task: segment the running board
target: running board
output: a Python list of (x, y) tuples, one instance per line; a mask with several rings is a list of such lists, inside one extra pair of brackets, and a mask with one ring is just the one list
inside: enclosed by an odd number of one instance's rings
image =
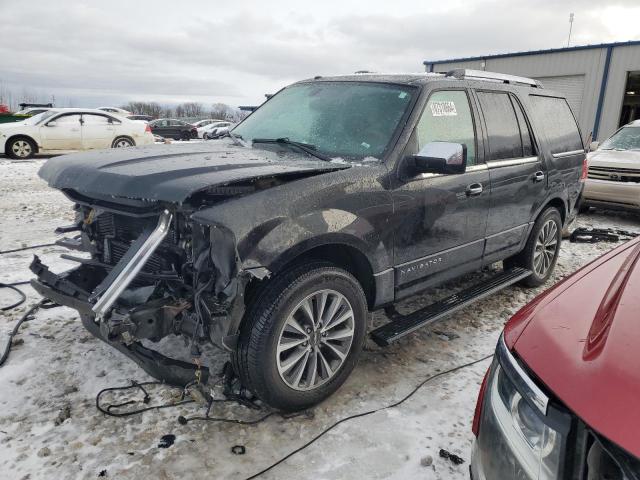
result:
[(486, 280), (407, 315), (392, 314), (392, 321), (374, 330), (370, 334), (375, 343), (381, 346), (387, 346), (406, 335), (434, 322), (473, 303), (497, 292), (529, 276), (532, 271), (517, 267), (512, 269), (498, 273)]

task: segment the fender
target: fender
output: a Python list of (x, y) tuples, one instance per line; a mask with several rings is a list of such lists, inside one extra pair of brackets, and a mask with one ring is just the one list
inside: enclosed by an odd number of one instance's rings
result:
[[(222, 258), (235, 257), (238, 267), (235, 271), (236, 280), (228, 279), (237, 286), (229, 315), (222, 322), (214, 340), (228, 350), (234, 350), (245, 308), (244, 295), (248, 274), (259, 271), (263, 274), (277, 271), (294, 258), (315, 247), (334, 244), (347, 245), (356, 249), (366, 257), (373, 274), (383, 271), (391, 271), (393, 250), (393, 229), (391, 225), (393, 206), (391, 195), (383, 188), (381, 179), (386, 173), (386, 168), (381, 165), (349, 169), (296, 180), (262, 191), (228, 200), (191, 214), (191, 220), (208, 229), (212, 255), (219, 263)], [(373, 278), (377, 290), (383, 287), (389, 291), (386, 276)]]
[[(242, 269), (264, 267), (276, 270), (296, 255), (316, 246), (337, 243), (354, 247), (366, 256), (374, 273), (391, 268), (393, 256), (393, 233), (390, 223), (393, 207), (391, 195), (377, 182), (370, 181), (381, 173), (383, 166), (353, 168), (297, 180), (249, 195), (233, 199), (201, 210), (191, 215), (193, 221), (206, 226), (218, 226), (233, 235)], [(318, 188), (318, 182), (322, 182), (322, 187)]]

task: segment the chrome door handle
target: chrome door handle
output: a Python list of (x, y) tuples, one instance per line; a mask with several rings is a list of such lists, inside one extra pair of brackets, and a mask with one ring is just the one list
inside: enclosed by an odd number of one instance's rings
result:
[(538, 172), (535, 172), (533, 178), (535, 182), (540, 182), (544, 180), (545, 176), (544, 172), (540, 171), (536, 171)]
[(483, 191), (483, 185), (480, 183), (475, 183), (468, 186), (467, 185), (466, 191), (466, 195), (469, 196), (475, 196), (480, 195)]

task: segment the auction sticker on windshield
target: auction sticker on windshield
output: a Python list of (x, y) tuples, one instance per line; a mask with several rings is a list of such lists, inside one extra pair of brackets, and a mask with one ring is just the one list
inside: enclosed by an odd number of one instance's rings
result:
[(434, 117), (439, 116), (457, 116), (457, 113), (454, 101), (435, 101), (430, 103), (430, 108)]

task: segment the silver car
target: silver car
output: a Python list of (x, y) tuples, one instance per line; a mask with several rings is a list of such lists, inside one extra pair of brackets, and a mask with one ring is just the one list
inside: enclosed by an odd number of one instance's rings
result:
[(618, 130), (588, 155), (588, 176), (583, 195), (583, 207), (591, 206), (612, 209), (619, 209), (640, 211), (640, 120), (635, 120)]

